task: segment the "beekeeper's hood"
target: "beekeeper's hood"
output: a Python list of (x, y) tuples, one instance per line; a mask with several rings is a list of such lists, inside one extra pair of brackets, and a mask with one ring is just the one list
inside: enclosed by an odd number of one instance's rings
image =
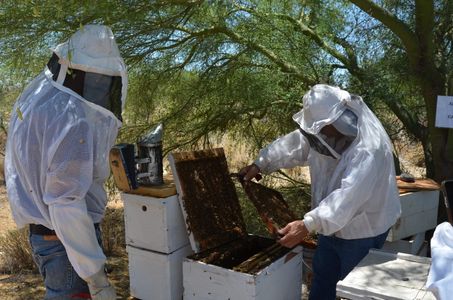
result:
[(368, 149), (383, 147), (384, 143), (388, 149), (392, 149), (391, 143), (383, 127), (380, 122), (363, 101), (361, 97), (351, 94), (346, 91), (336, 87), (323, 84), (319, 84), (312, 87), (303, 97), (303, 109), (293, 116), (294, 121), (300, 126), (301, 131), (309, 140), (311, 146), (320, 153), (338, 158), (341, 157), (327, 143), (320, 132), (323, 127), (330, 124), (334, 126), (340, 133), (349, 138), (358, 138), (357, 144)]
[(311, 88), (303, 97), (303, 109), (293, 116), (294, 121), (299, 124), (300, 128), (304, 131), (310, 134), (318, 134), (323, 127), (329, 124), (331, 124), (340, 117), (347, 108), (347, 105), (351, 103), (351, 96), (348, 92), (336, 87), (323, 84), (318, 84)]
[(111, 110), (117, 117), (119, 109), (119, 116), (124, 106), (127, 93), (127, 73), (125, 64), (121, 56), (112, 32), (109, 27), (101, 25), (85, 25), (70, 37), (69, 40), (59, 45), (53, 49), (56, 64), (52, 64), (52, 58), (48, 65), (50, 70), (54, 75), (54, 80), (59, 83), (65, 86), (69, 86), (87, 100)]

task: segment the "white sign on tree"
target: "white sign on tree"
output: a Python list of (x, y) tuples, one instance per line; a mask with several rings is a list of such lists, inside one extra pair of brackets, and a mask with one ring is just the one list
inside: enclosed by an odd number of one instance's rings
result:
[(436, 120), (435, 125), (436, 127), (447, 128), (453, 128), (453, 96), (438, 96), (437, 99), (437, 103)]

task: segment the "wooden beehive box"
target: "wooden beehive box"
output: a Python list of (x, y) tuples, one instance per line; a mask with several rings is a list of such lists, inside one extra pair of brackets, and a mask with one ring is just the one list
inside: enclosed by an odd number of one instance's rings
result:
[(183, 261), (183, 275), (184, 299), (270, 299), (301, 299), (302, 266), (302, 258), (301, 247), (290, 249), (283, 248), (272, 239), (251, 235), (247, 233), (235, 187), (230, 176), (223, 149), (208, 150), (170, 154), (169, 159), (189, 235), (191, 245), (196, 254), (188, 257)]

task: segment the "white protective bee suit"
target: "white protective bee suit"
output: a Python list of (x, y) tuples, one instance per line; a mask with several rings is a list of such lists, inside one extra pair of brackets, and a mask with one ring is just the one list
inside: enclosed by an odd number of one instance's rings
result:
[[(329, 236), (333, 235), (345, 239), (356, 239), (376, 236), (383, 233), (391, 227), (400, 215), (400, 204), (396, 182), (391, 143), (382, 125), (359, 96), (352, 97), (348, 92), (336, 87), (320, 84), (313, 87), (303, 98), (303, 109), (292, 117), (301, 128), (278, 139), (260, 151), (255, 163), (263, 173), (267, 174), (282, 168), (291, 168), (297, 166), (310, 166), (312, 197), (312, 210), (305, 214), (303, 221), (308, 230)], [(321, 129), (331, 123), (337, 130), (349, 138), (345, 147), (335, 145), (320, 133)]]
[[(28, 85), (15, 104), (11, 118), (8, 134), (5, 165), (7, 191), (14, 219), (19, 228), (31, 224), (39, 224), (55, 231), (65, 248), (69, 259), (77, 274), (83, 279), (87, 279), (103, 270), (106, 258), (97, 240), (93, 224), (102, 221), (107, 201), (107, 197), (103, 184), (109, 173), (108, 154), (116, 138), (121, 122), (110, 110), (93, 103), (63, 85), (66, 76), (72, 76), (67, 68), (81, 70), (91, 75), (100, 74), (121, 77), (121, 102), (124, 107), (127, 89), (127, 78), (125, 65), (110, 29), (106, 26), (94, 25), (86, 25), (72, 36), (67, 42), (57, 46), (53, 51), (58, 57), (61, 67), (58, 74), (54, 74), (47, 68)], [(52, 79), (52, 75), (58, 75), (56, 79)]]

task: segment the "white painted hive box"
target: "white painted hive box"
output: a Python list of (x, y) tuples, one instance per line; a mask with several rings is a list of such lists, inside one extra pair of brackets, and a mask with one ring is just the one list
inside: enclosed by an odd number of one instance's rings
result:
[(439, 201), (439, 191), (436, 190), (432, 191), (422, 191), (406, 193), (400, 195), (401, 209), (401, 215), (394, 226), (391, 227), (387, 239), (389, 241), (394, 241), (409, 237), (426, 231), (435, 228), (437, 224), (437, 216)]
[(370, 250), (367, 256), (347, 275), (345, 279), (337, 283), (337, 297), (343, 297), (347, 299), (401, 299), (434, 300), (435, 298), (433, 294), (425, 289), (425, 285), (429, 271), (431, 262), (430, 258), (423, 257), (400, 253), (396, 254), (377, 250)]
[[(415, 239), (407, 240), (399, 240), (391, 242), (386, 240), (382, 249), (384, 251), (394, 253), (400, 253), (398, 252), (409, 254), (426, 257), (428, 252), (427, 251), (429, 246), (427, 241), (424, 240), (425, 234), (423, 233), (420, 237), (416, 235), (413, 237), (417, 237)], [(424, 239), (420, 241), (419, 239)]]
[(181, 300), (183, 295), (182, 274), (182, 262), (185, 257), (193, 253), (189, 243), (185, 246), (170, 254), (164, 254), (137, 248), (127, 245), (126, 248), (128, 253), (129, 261), (130, 293), (133, 297), (143, 300)]
[(125, 232), (126, 238), (126, 244), (136, 247), (164, 253), (171, 253), (189, 243), (188, 235), (177, 196), (177, 195), (170, 196), (166, 198), (158, 198), (147, 196), (136, 195), (122, 192), (121, 196), (124, 203)]
[[(227, 252), (235, 259), (241, 256), (244, 261), (257, 256), (276, 246), (281, 247), (270, 238), (256, 237), (259, 246), (249, 252), (245, 251), (246, 246), (241, 243), (255, 237), (247, 234), (235, 188), (229, 173), (223, 149), (210, 150), (176, 153), (169, 154), (169, 159), (185, 221), (189, 232), (189, 239), (195, 254), (184, 259), (183, 270), (184, 299), (193, 299), (202, 300), (206, 299), (267, 300), (292, 300), (301, 298), (302, 272), (302, 247), (297, 247), (291, 250), (285, 249), (276, 256), (274, 260), (270, 260), (249, 273), (237, 270), (237, 261), (219, 264), (215, 257), (227, 257)], [(239, 245), (235, 248), (229, 246)], [(206, 258), (209, 262), (203, 262)]]
[(207, 264), (188, 258), (184, 259), (183, 264), (183, 275), (184, 299), (203, 300), (207, 299), (214, 300), (221, 299), (252, 300), (288, 300), (301, 299), (302, 273), (302, 263), (301, 246), (293, 249), (288, 253), (260, 271), (256, 274), (248, 274), (217, 266), (211, 264)]

